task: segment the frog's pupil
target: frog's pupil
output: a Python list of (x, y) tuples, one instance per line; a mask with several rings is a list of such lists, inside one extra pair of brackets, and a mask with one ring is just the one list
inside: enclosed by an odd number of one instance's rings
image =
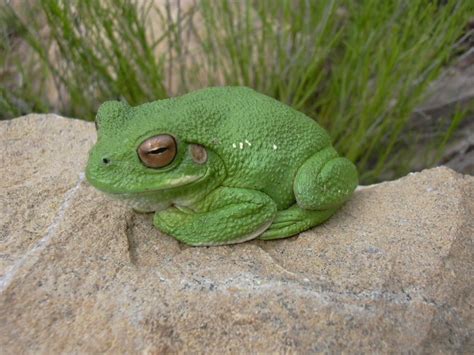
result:
[(155, 149), (149, 151), (148, 154), (151, 154), (155, 155), (156, 153), (156, 155), (164, 153), (164, 152), (169, 149), (166, 147), (163, 147)]

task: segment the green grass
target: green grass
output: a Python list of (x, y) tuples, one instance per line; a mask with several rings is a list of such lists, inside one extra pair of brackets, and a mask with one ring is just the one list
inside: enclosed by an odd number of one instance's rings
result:
[[(2, 38), (0, 50), (11, 60), (0, 62), (3, 68), (11, 67), (16, 52), (11, 48), (11, 33), (28, 44), (28, 57), (36, 63), (23, 62), (15, 68), (22, 76), (21, 85), (11, 85), (10, 81), (0, 77), (0, 108), (3, 119), (32, 111), (56, 111), (65, 115), (91, 120), (99, 104), (106, 99), (123, 99), (133, 105), (180, 94), (205, 86), (218, 85), (245, 85), (278, 99), (314, 118), (329, 131), (338, 150), (357, 164), (364, 184), (405, 174), (412, 166), (410, 159), (417, 153), (430, 156), (427, 166), (435, 162), (446, 143), (464, 117), (461, 113), (449, 118), (430, 140), (421, 141), (407, 129), (415, 107), (421, 101), (429, 83), (436, 78), (455, 53), (455, 47), (474, 8), (469, 1), (400, 0), (396, 1), (360, 0), (335, 1), (255, 0), (200, 0), (196, 6), (176, 8), (177, 1), (170, 1), (161, 9), (146, 1), (146, 7), (138, 7), (134, 1), (75, 1), (41, 0), (28, 16), (19, 17), (8, 5), (0, 8)], [(41, 83), (46, 83), (49, 78), (60, 95), (56, 102), (50, 99)], [(146, 19), (153, 18), (159, 32), (151, 33)]]

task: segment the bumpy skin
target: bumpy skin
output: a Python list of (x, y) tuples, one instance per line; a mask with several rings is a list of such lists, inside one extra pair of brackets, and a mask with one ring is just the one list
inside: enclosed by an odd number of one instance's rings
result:
[[(183, 242), (192, 245), (213, 245), (237, 243), (255, 238), (272, 239), (288, 237), (325, 221), (348, 199), (358, 183), (356, 169), (349, 160), (339, 157), (332, 147), (328, 134), (313, 120), (301, 113), (271, 98), (244, 87), (217, 87), (196, 91), (180, 97), (153, 102), (134, 107), (115, 101), (103, 103), (97, 115), (98, 141), (91, 151), (86, 173), (89, 182), (98, 189), (127, 201), (138, 211), (155, 211), (154, 223), (157, 228)], [(137, 153), (138, 148), (145, 139), (162, 134), (172, 135), (177, 143), (177, 155), (170, 165), (163, 168), (149, 168), (142, 163)], [(196, 162), (191, 152), (194, 143), (203, 146), (208, 154), (205, 162)]]

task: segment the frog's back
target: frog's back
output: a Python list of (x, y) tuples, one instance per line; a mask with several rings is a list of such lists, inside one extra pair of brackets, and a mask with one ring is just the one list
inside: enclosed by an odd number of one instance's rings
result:
[(227, 87), (223, 88), (211, 88), (202, 91), (203, 96), (197, 95), (196, 99), (204, 100), (211, 108), (213, 122), (207, 123), (214, 126), (213, 130), (217, 139), (213, 141), (213, 148), (222, 158), (226, 166), (228, 177), (223, 183), (227, 186), (255, 189), (266, 193), (272, 197), (280, 208), (286, 208), (294, 201), (293, 190), (293, 181), (298, 169), (310, 156), (331, 144), (329, 136), (314, 120), (284, 104), (274, 99), (243, 87)]
[[(245, 87), (214, 87), (200, 90), (178, 97), (142, 105), (133, 112), (139, 117), (140, 130), (146, 130), (146, 125), (150, 125), (157, 129), (161, 126), (165, 131), (169, 126), (182, 139), (188, 142), (201, 144), (216, 152), (224, 162), (227, 176), (223, 183), (226, 186), (253, 189), (266, 193), (276, 202), (279, 209), (285, 209), (294, 202), (293, 181), (299, 167), (313, 154), (331, 145), (329, 135), (311, 118), (272, 98)], [(156, 117), (156, 120), (149, 121), (149, 117)]]

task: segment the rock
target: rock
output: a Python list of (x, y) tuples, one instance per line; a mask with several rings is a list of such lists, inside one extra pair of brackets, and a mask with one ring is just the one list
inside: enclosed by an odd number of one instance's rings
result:
[(93, 124), (51, 115), (30, 115), (16, 120), (0, 122), (1, 159), (0, 344), (3, 353), (178, 352), (343, 352), (472, 352), (474, 348), (474, 264), (474, 177), (464, 176), (442, 167), (412, 174), (399, 180), (357, 189), (353, 198), (327, 223), (289, 239), (268, 242), (256, 241), (230, 246), (194, 248), (183, 245), (153, 228), (151, 214), (136, 214), (117, 202), (109, 200), (85, 181), (83, 173), (88, 151), (95, 138)]

